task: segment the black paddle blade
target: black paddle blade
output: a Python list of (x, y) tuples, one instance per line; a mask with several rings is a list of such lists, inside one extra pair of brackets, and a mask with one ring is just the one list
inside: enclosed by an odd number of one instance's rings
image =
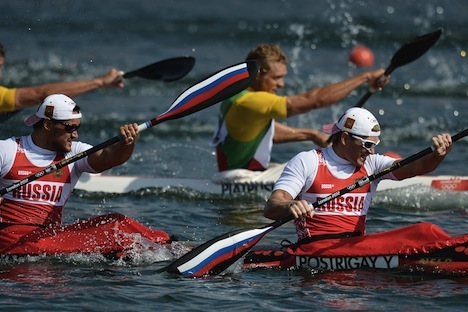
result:
[(391, 60), (390, 66), (386, 69), (385, 76), (387, 76), (396, 68), (407, 64), (417, 59), (427, 52), (438, 40), (440, 38), (442, 31), (441, 29), (415, 38), (410, 42), (402, 46), (394, 55)]
[(193, 67), (195, 63), (195, 57), (176, 57), (154, 63), (133, 71), (128, 72), (123, 75), (123, 78), (127, 78), (138, 77), (151, 80), (162, 80), (168, 82), (175, 81), (180, 79), (187, 75)]
[[(394, 69), (412, 62), (420, 57), (424, 54), (437, 42), (441, 35), (442, 31), (440, 28), (439, 30), (414, 38), (411, 42), (404, 44), (393, 56), (391, 60), (390, 64), (386, 69), (383, 76), (379, 79), (383, 79), (388, 76), (392, 73)], [(371, 88), (359, 101), (354, 107), (362, 107), (367, 100), (371, 97), (374, 92), (375, 91)]]

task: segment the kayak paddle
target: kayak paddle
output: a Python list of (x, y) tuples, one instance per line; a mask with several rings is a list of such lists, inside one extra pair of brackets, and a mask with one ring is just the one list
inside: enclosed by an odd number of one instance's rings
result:
[[(206, 78), (187, 89), (175, 100), (167, 111), (154, 118), (139, 125), (137, 130), (140, 132), (167, 120), (180, 118), (189, 115), (213, 105), (226, 99), (240, 92), (248, 87), (256, 76), (259, 70), (258, 61), (250, 60), (224, 69)], [(50, 173), (106, 147), (123, 140), (123, 138), (119, 135), (93, 147), (83, 152), (76, 154), (69, 158), (49, 166), (33, 175), (0, 190), (0, 196), (20, 187)]]
[[(294, 219), (292, 215), (271, 223), (260, 228), (247, 230), (243, 229), (228, 232), (198, 246), (165, 267), (157, 271), (158, 273), (165, 272), (173, 273), (182, 275), (186, 277), (201, 277), (219, 274), (233, 264), (250, 250), (263, 236), (269, 232)], [(313, 208), (316, 208), (347, 193), (389, 173), (429, 154), (434, 150), (433, 145), (409, 157), (404, 159), (381, 171), (357, 180), (355, 183), (313, 203)], [(451, 137), (454, 142), (468, 135), (468, 128)]]
[[(386, 69), (382, 78), (388, 76), (397, 68), (412, 62), (420, 57), (424, 54), (437, 42), (443, 30), (439, 29), (439, 30), (414, 38), (411, 42), (404, 44), (394, 55), (391, 60), (390, 65)], [(375, 91), (372, 87), (368, 91), (360, 100), (354, 107), (362, 107), (367, 100), (373, 93)]]
[[(151, 80), (161, 80), (167, 82), (172, 82), (180, 79), (187, 75), (193, 67), (195, 63), (195, 58), (191, 57), (176, 57), (156, 62), (135, 70), (127, 72), (118, 79), (138, 77)], [(0, 124), (3, 123), (21, 111), (21, 110), (10, 112), (0, 112)]]

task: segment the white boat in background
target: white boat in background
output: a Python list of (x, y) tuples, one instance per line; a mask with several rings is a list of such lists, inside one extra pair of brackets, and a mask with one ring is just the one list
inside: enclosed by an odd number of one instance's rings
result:
[[(119, 193), (125, 193), (146, 188), (169, 188), (179, 187), (189, 189), (203, 193), (223, 195), (231, 195), (271, 193), (274, 183), (280, 175), (283, 169), (285, 164), (277, 164), (262, 172), (252, 171), (241, 169), (216, 173), (209, 179), (144, 176), (124, 176), (100, 174), (83, 174), (75, 188), (81, 190), (92, 192)], [(379, 184), (378, 191), (408, 187), (415, 185), (420, 185), (446, 191), (468, 191), (468, 176), (452, 176), (444, 175), (442, 176), (420, 176), (398, 181), (383, 180)]]

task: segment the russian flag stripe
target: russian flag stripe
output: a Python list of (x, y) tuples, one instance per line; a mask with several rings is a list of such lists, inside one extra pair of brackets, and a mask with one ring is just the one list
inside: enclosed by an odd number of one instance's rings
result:
[(156, 118), (158, 121), (161, 119), (170, 117), (182, 111), (185, 111), (203, 101), (213, 96), (223, 90), (227, 86), (234, 84), (236, 82), (249, 77), (249, 73), (247, 69), (247, 64), (243, 63), (224, 70), (210, 78), (192, 87), (179, 96), (179, 97), (166, 112), (160, 115)]
[[(181, 274), (188, 275), (192, 277), (201, 277), (211, 270), (214, 267), (226, 260), (231, 259), (240, 253), (241, 251), (235, 252), (238, 246), (231, 246), (236, 248), (232, 248), (221, 250), (213, 255), (212, 259), (205, 261), (198, 266), (192, 269), (191, 272), (183, 273)], [(244, 242), (240, 242), (241, 246), (242, 246), (242, 250), (250, 249), (254, 245), (262, 238), (262, 235), (256, 237), (249, 241)], [(205, 264), (205, 266), (200, 268), (201, 264)]]
[(192, 259), (181, 265), (177, 268), (182, 275), (197, 276), (204, 275), (197, 272), (207, 273), (202, 269), (210, 265), (213, 267), (225, 259), (232, 258), (231, 254), (241, 245), (244, 249), (249, 248), (253, 245), (266, 233), (272, 229), (271, 227), (261, 229), (257, 229), (244, 232), (226, 238), (215, 243)]

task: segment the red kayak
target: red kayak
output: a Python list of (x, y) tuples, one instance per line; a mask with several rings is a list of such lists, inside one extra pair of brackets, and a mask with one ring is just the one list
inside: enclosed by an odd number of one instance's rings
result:
[(256, 247), (245, 256), (244, 268), (300, 268), (313, 269), (321, 271), (346, 270), (352, 270), (364, 268), (383, 269), (403, 268), (420, 270), (433, 273), (458, 274), (468, 274), (468, 234), (452, 237), (445, 232), (436, 225), (429, 223), (422, 223), (384, 232), (356, 237), (333, 239), (325, 239), (303, 244), (294, 244), (287, 246), (274, 246)]
[(53, 227), (44, 227), (27, 225), (3, 224), (0, 229), (0, 256), (22, 256), (84, 254), (101, 254), (107, 257), (114, 258), (124, 257), (140, 250), (144, 251), (162, 245), (169, 245), (173, 239), (166, 232), (149, 228), (133, 219), (118, 213), (112, 213), (80, 221), (70, 225)]

